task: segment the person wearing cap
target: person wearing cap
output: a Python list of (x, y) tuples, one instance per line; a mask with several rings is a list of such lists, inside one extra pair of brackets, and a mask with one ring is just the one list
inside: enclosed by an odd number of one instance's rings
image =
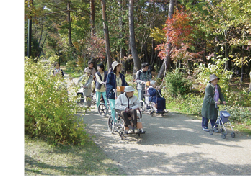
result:
[(83, 96), (86, 96), (87, 104), (88, 108), (89, 107), (91, 106), (92, 98), (91, 94), (92, 92), (92, 80), (93, 82), (92, 70), (88, 68), (87, 67), (84, 71), (84, 74), (79, 78), (78, 83), (79, 85), (80, 83), (82, 87), (83, 85)]
[(95, 87), (96, 95), (96, 100), (97, 108), (99, 107), (100, 103), (100, 99), (101, 95), (102, 95), (105, 102), (105, 106), (107, 107), (107, 101), (106, 92), (105, 88), (106, 90), (105, 84), (106, 86), (107, 72), (108, 71), (104, 71), (105, 68), (103, 64), (101, 63), (102, 64), (98, 64), (97, 67), (98, 72), (95, 73), (96, 81)]
[(211, 74), (209, 79), (209, 83), (206, 87), (205, 90), (205, 94), (203, 102), (202, 113), (202, 127), (204, 131), (208, 132), (210, 131), (208, 128), (208, 121), (210, 120), (211, 125), (214, 131), (218, 133), (217, 126), (214, 125), (216, 121), (218, 116), (218, 110), (217, 105), (220, 104), (219, 100), (225, 104), (226, 104), (223, 95), (221, 91), (221, 87), (218, 85), (218, 81), (219, 79), (215, 74)]
[[(115, 60), (112, 64), (112, 67), (110, 72), (107, 76), (106, 85), (106, 94), (110, 104), (111, 114), (113, 118), (113, 120), (115, 120), (115, 95), (117, 98), (117, 96), (121, 93), (113, 90), (116, 90), (117, 86), (126, 86), (127, 84), (125, 80), (125, 76), (121, 73), (120, 73), (122, 65), (116, 61)], [(115, 92), (118, 94), (116, 96), (115, 93)]]
[(148, 90), (149, 96), (150, 94), (149, 100), (150, 102), (154, 102), (156, 106), (157, 112), (155, 113), (164, 113), (164, 109), (166, 109), (166, 102), (165, 98), (161, 97), (161, 92), (160, 88), (156, 86), (156, 81), (150, 81), (150, 85)]
[(149, 69), (149, 64), (147, 63), (142, 63), (141, 66), (141, 70), (138, 70), (136, 74), (136, 79), (138, 94), (138, 98), (140, 102), (143, 98), (143, 94), (145, 93), (145, 89), (146, 81), (151, 81), (152, 75), (151, 76), (151, 71), (147, 70)]
[(131, 123), (129, 119), (130, 116), (134, 126), (138, 128), (139, 130), (143, 128), (141, 122), (137, 122), (137, 113), (136, 111), (140, 106), (138, 98), (134, 95), (133, 95), (135, 90), (134, 89), (132, 86), (125, 86), (125, 89), (123, 94), (120, 94), (116, 100), (115, 105), (115, 109), (122, 111), (121, 114), (125, 122), (125, 133), (128, 133), (129, 127), (127, 126), (131, 125)]

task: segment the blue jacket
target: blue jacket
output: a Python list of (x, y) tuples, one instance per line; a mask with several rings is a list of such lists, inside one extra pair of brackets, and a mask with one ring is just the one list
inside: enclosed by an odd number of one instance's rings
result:
[(159, 97), (161, 97), (161, 90), (158, 91), (154, 88), (150, 87), (148, 91), (149, 95), (150, 95), (149, 100), (151, 102), (157, 103), (155, 102), (157, 102)]
[[(108, 99), (115, 99), (115, 94), (113, 90), (114, 88), (115, 90), (117, 86), (116, 83), (116, 75), (112, 72), (111, 72), (107, 75), (106, 84), (106, 94)], [(121, 73), (120, 72), (120, 77), (122, 81), (122, 86), (127, 86), (127, 84), (125, 80), (125, 76)]]

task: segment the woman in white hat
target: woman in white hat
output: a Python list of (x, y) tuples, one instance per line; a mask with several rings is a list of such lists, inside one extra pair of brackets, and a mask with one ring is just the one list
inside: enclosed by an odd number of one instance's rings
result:
[[(113, 118), (114, 121), (115, 119), (115, 94), (114, 89), (116, 89), (118, 85), (119, 86), (126, 86), (127, 84), (125, 80), (125, 76), (121, 73), (120, 74), (122, 64), (121, 64), (116, 61), (115, 60), (112, 64), (112, 68), (110, 73), (107, 75), (106, 86), (106, 91), (107, 99), (109, 99), (110, 106), (111, 112), (111, 114)], [(118, 92), (117, 96), (121, 93), (119, 92)]]
[(210, 74), (210, 79), (209, 83), (206, 87), (205, 90), (205, 94), (203, 102), (202, 113), (202, 127), (204, 131), (208, 132), (210, 131), (208, 128), (208, 121), (210, 120), (211, 125), (215, 132), (217, 132), (217, 126), (215, 126), (215, 123), (217, 119), (218, 115), (218, 110), (217, 105), (220, 104), (219, 99), (224, 103), (222, 104), (226, 104), (222, 93), (221, 92), (221, 88), (218, 84), (218, 82), (219, 78), (214, 74), (212, 74), (211, 76)]

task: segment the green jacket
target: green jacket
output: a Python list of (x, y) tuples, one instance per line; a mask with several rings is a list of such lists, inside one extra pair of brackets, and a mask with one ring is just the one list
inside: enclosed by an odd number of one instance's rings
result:
[[(216, 120), (218, 116), (218, 109), (215, 108), (215, 102), (214, 98), (215, 90), (215, 86), (211, 85), (213, 84), (208, 84), (205, 89), (205, 96), (203, 102), (202, 112), (202, 116), (211, 120)], [(221, 102), (225, 101), (222, 93), (221, 92), (221, 88), (218, 84), (219, 100), (220, 98)]]

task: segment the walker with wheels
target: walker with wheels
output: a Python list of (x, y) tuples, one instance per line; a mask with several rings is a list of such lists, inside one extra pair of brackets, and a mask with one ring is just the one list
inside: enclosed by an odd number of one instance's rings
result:
[[(230, 113), (228, 111), (227, 113), (226, 107), (224, 110), (220, 111), (219, 112), (218, 118), (216, 122), (216, 125), (218, 125), (218, 129), (220, 133), (221, 131), (221, 137), (224, 139), (226, 139), (226, 135), (228, 134), (226, 127), (229, 126), (231, 129), (231, 137), (234, 138), (235, 138), (235, 131), (234, 133), (233, 128), (231, 124), (231, 123), (228, 118), (230, 117)], [(217, 105), (216, 103), (216, 108), (219, 109)]]

